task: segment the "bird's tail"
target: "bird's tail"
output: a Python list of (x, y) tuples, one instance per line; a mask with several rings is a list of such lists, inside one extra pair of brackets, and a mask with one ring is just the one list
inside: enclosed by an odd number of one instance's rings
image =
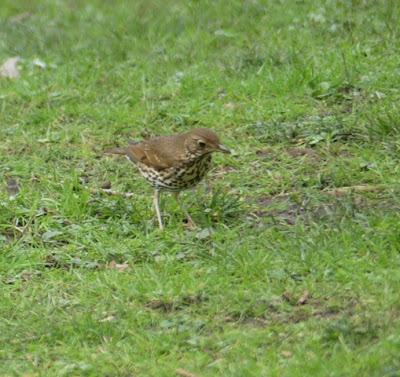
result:
[[(112, 148), (104, 151), (105, 154), (112, 154), (127, 155), (127, 148), (120, 148), (116, 147), (118, 148)], [(134, 145), (139, 143), (138, 141), (130, 140), (128, 140), (129, 145)]]
[(112, 149), (105, 150), (104, 153), (107, 154), (115, 154), (126, 155), (126, 149), (124, 148), (110, 148)]

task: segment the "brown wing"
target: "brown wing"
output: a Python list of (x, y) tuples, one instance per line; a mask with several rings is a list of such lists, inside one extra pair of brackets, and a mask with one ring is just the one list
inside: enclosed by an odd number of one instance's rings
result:
[(125, 153), (132, 162), (140, 162), (144, 164), (160, 170), (175, 166), (180, 164), (183, 158), (183, 153), (182, 153), (184, 146), (182, 138), (176, 137), (161, 137), (130, 145), (126, 148)]

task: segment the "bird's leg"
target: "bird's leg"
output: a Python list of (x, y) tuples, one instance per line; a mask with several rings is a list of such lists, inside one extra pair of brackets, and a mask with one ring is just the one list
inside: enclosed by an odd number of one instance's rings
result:
[(204, 180), (204, 184), (205, 190), (207, 194), (212, 194), (212, 187), (211, 187), (209, 179), (206, 177)]
[(187, 224), (190, 229), (194, 229), (198, 227), (197, 226), (186, 209), (182, 202), (179, 198), (179, 192), (173, 192), (174, 196), (180, 208), (185, 215), (187, 219)]
[(163, 225), (162, 220), (159, 203), (160, 203), (160, 191), (156, 189), (154, 192), (154, 199), (153, 197), (154, 206), (156, 213), (159, 225), (159, 227), (162, 231), (164, 229)]

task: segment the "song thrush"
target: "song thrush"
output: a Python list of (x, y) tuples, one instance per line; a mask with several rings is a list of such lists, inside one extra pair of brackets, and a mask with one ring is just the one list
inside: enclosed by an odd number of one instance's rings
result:
[(120, 154), (124, 155), (137, 166), (141, 174), (154, 188), (154, 205), (160, 229), (163, 229), (163, 224), (161, 216), (159, 204), (161, 191), (169, 191), (174, 193), (178, 202), (188, 219), (189, 223), (194, 224), (190, 216), (182, 206), (178, 198), (179, 192), (192, 187), (199, 183), (207, 173), (211, 167), (212, 153), (217, 152), (230, 153), (229, 149), (220, 143), (218, 136), (212, 130), (205, 128), (197, 128), (183, 134), (153, 138), (142, 142), (133, 143), (124, 148), (114, 148), (105, 153)]

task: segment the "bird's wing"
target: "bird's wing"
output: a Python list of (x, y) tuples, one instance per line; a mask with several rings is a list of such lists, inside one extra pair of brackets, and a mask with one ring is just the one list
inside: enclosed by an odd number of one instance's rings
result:
[(153, 139), (139, 143), (130, 145), (126, 148), (125, 153), (132, 162), (140, 162), (153, 168), (161, 170), (178, 165), (182, 160), (181, 156), (177, 155), (176, 151), (173, 147), (173, 141), (166, 137)]

